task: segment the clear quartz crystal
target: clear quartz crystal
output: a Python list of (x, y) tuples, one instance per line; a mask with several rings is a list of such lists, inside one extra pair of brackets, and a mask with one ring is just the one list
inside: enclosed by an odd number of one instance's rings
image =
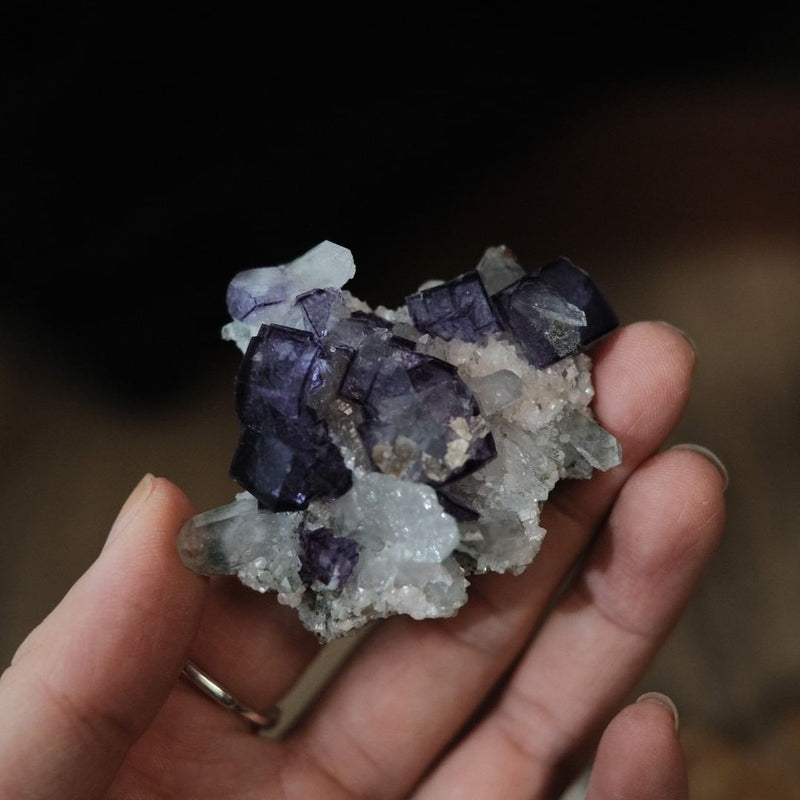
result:
[(526, 273), (517, 262), (516, 257), (510, 249), (505, 246), (500, 246), (487, 248), (479, 262), (476, 268), (489, 294), (493, 294), (513, 283)]
[[(539, 523), (541, 507), (560, 478), (589, 478), (594, 470), (609, 470), (622, 460), (618, 443), (592, 416), (591, 358), (578, 345), (586, 318), (578, 297), (555, 295), (553, 308), (571, 310), (564, 318), (536, 308), (550, 345), (564, 356), (542, 368), (530, 363), (525, 347), (497, 321), (476, 334), (475, 275), (482, 284), (482, 320), (492, 313), (492, 294), (509, 292), (526, 274), (508, 247), (488, 248), (475, 270), (449, 283), (437, 280), (422, 285), (415, 296), (419, 313), (433, 314), (430, 328), (446, 330), (449, 341), (418, 329), (407, 307), (373, 309), (342, 287), (356, 271), (349, 250), (325, 241), (290, 264), (244, 271), (231, 280), (227, 302), (233, 319), (221, 331), (244, 354), (263, 324), (297, 329), (306, 342), (307, 374), (271, 375), (270, 391), (260, 395), (245, 383), (237, 401), (246, 416), (241, 447), (247, 448), (274, 425), (281, 432), (282, 457), (290, 464), (292, 447), (314, 464), (298, 434), (312, 424), (320, 454), (333, 450), (350, 478), (333, 496), (300, 495), (295, 508), (272, 508), (245, 490), (228, 505), (195, 515), (177, 537), (180, 557), (189, 568), (203, 574), (231, 574), (256, 591), (275, 591), (280, 602), (297, 608), (300, 621), (324, 642), (345, 635), (374, 619), (402, 613), (416, 619), (453, 616), (467, 600), (470, 575), (491, 572), (520, 573), (536, 556), (546, 535)], [(577, 273), (584, 293), (589, 278), (566, 261), (558, 263), (566, 287)], [(314, 573), (314, 565), (346, 564), (343, 581)], [(607, 331), (615, 321), (591, 318), (588, 323)], [(266, 476), (275, 480), (275, 465), (267, 452)], [(300, 394), (281, 399), (284, 384)], [(254, 470), (260, 465), (250, 457), (238, 460)], [(476, 342), (451, 335), (463, 328)], [(283, 490), (280, 502), (291, 505), (293, 494)], [(260, 376), (260, 361), (245, 374)], [(586, 313), (602, 306), (595, 296)], [(285, 416), (296, 405), (298, 417)]]

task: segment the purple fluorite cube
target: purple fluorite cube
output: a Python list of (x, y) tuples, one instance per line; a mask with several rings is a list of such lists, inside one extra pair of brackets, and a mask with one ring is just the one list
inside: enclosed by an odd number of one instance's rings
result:
[(334, 498), (343, 494), (352, 486), (352, 474), (345, 464), (340, 452), (330, 438), (327, 426), (310, 410), (293, 421), (278, 415), (265, 414), (262, 432), (247, 428), (243, 430), (231, 464), (230, 474), (238, 484), (256, 497), (262, 507), (275, 511), (293, 511), (307, 508), (310, 501), (316, 498)]
[(584, 347), (617, 327), (619, 323), (618, 317), (589, 274), (564, 256), (542, 266), (539, 271), (540, 278), (573, 305), (584, 311), (587, 323), (580, 333), (580, 346)]
[(317, 341), (327, 336), (332, 307), (340, 295), (337, 291), (330, 289), (314, 289), (298, 297), (295, 302), (301, 306), (304, 315), (309, 326), (314, 333)]
[(543, 368), (579, 350), (580, 343), (580, 329), (585, 326), (586, 319), (583, 311), (570, 303), (537, 275), (528, 275), (492, 296), (505, 330), (511, 334), (530, 363), (537, 368)]
[(352, 477), (339, 450), (332, 441), (326, 424), (309, 404), (308, 392), (316, 383), (322, 353), (309, 332), (264, 324), (250, 342), (236, 379), (236, 409), (242, 429), (241, 437), (230, 468), (231, 476), (244, 488), (253, 494), (264, 507), (277, 511), (303, 509), (315, 497), (338, 497), (351, 487)]
[(330, 588), (339, 588), (346, 583), (358, 561), (359, 555), (359, 545), (355, 540), (341, 536), (337, 537), (331, 529), (323, 527), (312, 530), (303, 527), (299, 534), (301, 549), (300, 559), (301, 563), (300, 578), (307, 587), (317, 581)]
[(474, 343), (483, 335), (500, 330), (496, 314), (477, 271), (473, 270), (462, 274), (438, 286), (415, 293), (406, 297), (406, 305), (416, 328), (420, 331), (449, 341), (455, 338)]
[(523, 277), (491, 296), (504, 328), (517, 342), (529, 362), (537, 368), (543, 368), (566, 356), (574, 354), (618, 325), (618, 319), (588, 274), (564, 257), (543, 266), (538, 272)]
[[(371, 336), (364, 339), (351, 360), (340, 389), (341, 397), (362, 407), (365, 419), (358, 429), (364, 448), (377, 470), (403, 479), (425, 482), (435, 486), (447, 483), (476, 469), (496, 455), (493, 439), (481, 416), (477, 401), (452, 364), (413, 350), (413, 342), (388, 335), (379, 325)], [(467, 429), (468, 441), (460, 458), (448, 457), (448, 448), (460, 436), (456, 431), (459, 419)]]
[(268, 407), (290, 418), (298, 418), (305, 404), (307, 387), (322, 352), (309, 332), (273, 325), (264, 324), (251, 339), (236, 378), (236, 410), (242, 424), (257, 429), (261, 427), (263, 409)]
[(444, 511), (449, 514), (459, 522), (472, 522), (480, 518), (480, 514), (474, 509), (464, 502), (455, 498), (444, 489), (437, 489), (437, 498)]

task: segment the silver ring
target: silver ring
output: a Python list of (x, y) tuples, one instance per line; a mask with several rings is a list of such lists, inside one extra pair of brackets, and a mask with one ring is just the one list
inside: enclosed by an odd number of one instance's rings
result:
[(265, 714), (258, 712), (243, 705), (227, 690), (191, 661), (187, 661), (182, 670), (182, 676), (206, 695), (224, 707), (234, 711), (250, 721), (257, 730), (267, 730), (275, 726), (280, 718), (280, 708), (274, 707)]

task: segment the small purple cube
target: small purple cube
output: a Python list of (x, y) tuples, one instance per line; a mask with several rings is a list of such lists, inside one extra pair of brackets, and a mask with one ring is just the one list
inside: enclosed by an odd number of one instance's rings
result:
[(416, 328), (420, 331), (446, 340), (459, 339), (469, 342), (477, 342), (481, 336), (500, 330), (497, 317), (477, 271), (473, 270), (462, 274), (438, 286), (415, 293), (406, 297), (406, 305)]

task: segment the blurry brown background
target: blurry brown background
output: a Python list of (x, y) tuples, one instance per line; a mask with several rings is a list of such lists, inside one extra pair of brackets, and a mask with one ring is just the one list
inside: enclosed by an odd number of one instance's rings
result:
[(528, 24), (501, 10), (418, 17), (408, 10), (384, 21), (331, 18), (311, 30), (296, 19), (200, 19), (140, 6), (135, 14), (79, 2), (68, 15), (41, 4), (11, 4), (5, 14), (1, 111), (11, 141), (4, 162), (0, 344), (0, 660), (6, 664), (26, 632), (43, 617), (94, 558), (119, 505), (145, 470), (167, 476), (183, 487), (200, 511), (229, 501), (236, 489), (226, 474), (237, 436), (231, 389), (239, 354), (219, 339), (227, 281), (241, 268), (286, 262), (326, 237), (352, 249), (359, 270), (351, 290), (372, 304), (396, 305), (426, 277), (449, 277), (473, 266), (486, 246), (505, 243), (529, 269), (564, 254), (593, 273), (625, 322), (646, 318), (668, 319), (694, 338), (700, 361), (690, 407), (673, 441), (693, 441), (714, 449), (731, 472), (727, 534), (706, 578), (642, 688), (668, 692), (680, 708), (696, 798), (800, 798), (799, 470), (800, 422), (795, 391), (800, 389), (800, 76), (798, 19), (787, 11), (718, 19), (710, 10), (687, 20), (656, 11), (616, 20), (594, 6)]

